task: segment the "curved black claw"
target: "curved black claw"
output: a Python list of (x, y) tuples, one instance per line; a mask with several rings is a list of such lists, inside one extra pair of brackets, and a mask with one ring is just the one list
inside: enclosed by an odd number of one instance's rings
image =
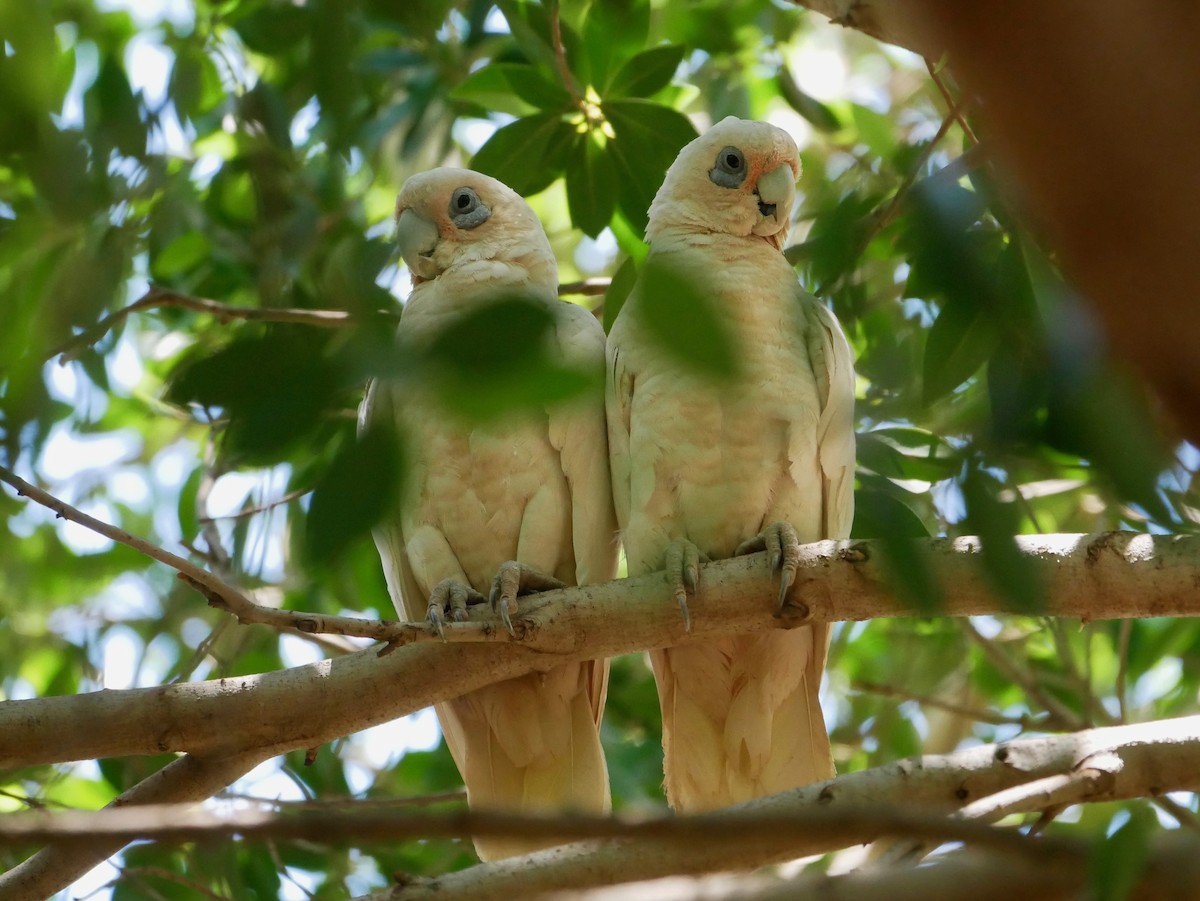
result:
[(517, 597), (528, 593), (562, 588), (566, 587), (565, 583), (549, 575), (517, 561), (507, 561), (502, 564), (493, 580), (489, 596), (489, 602), (494, 612), (498, 612), (502, 621), (510, 635), (515, 634), (510, 617), (518, 611)]
[(788, 593), (795, 581), (799, 566), (799, 541), (795, 529), (787, 521), (777, 521), (768, 526), (756, 536), (742, 543), (735, 551), (735, 556), (767, 550), (768, 554), (768, 561), (772, 570), (780, 572), (781, 578), (775, 616), (781, 616), (786, 605)]
[(674, 583), (674, 597), (684, 618), (685, 631), (691, 633), (692, 623), (686, 597), (697, 593), (699, 582), (699, 563), (708, 559), (695, 544), (686, 539), (676, 539), (667, 547), (665, 569)]
[(443, 627), (445, 611), (449, 611), (450, 619), (456, 622), (464, 622), (469, 619), (467, 609), (469, 604), (483, 603), (486, 599), (481, 593), (453, 579), (447, 578), (438, 583), (431, 593), (427, 613), (427, 618), (437, 631), (442, 640), (446, 641)]

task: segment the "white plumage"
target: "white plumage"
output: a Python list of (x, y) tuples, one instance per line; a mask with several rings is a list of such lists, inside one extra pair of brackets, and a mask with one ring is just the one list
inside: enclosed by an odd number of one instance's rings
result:
[[(803, 291), (782, 253), (800, 161), (796, 145), (786, 133), (768, 124), (727, 118), (681, 150), (649, 210), (650, 265), (670, 265), (706, 287), (735, 339), (743, 377), (725, 385), (684, 369), (649, 338), (638, 308), (653, 301), (636, 286), (608, 337), (607, 408), (614, 494), (630, 576), (660, 570), (670, 562), (680, 598), (684, 595), (689, 556), (730, 557), (746, 542), (763, 535), (790, 552), (797, 544), (779, 523), (790, 523), (799, 542), (848, 536), (853, 512), (853, 369), (850, 349), (832, 313)], [(834, 765), (817, 696), (828, 643), (828, 626), (818, 625), (651, 652), (662, 712), (666, 791), (673, 807), (684, 812), (711, 809), (831, 777)]]
[[(423, 619), (432, 596), (435, 612), (486, 595), (501, 565), (514, 560), (570, 585), (604, 581), (616, 575), (616, 528), (612, 506), (602, 397), (591, 396), (485, 425), (468, 425), (446, 410), (429, 385), (375, 383), (364, 403), (363, 418), (393, 417), (411, 453), (397, 518), (376, 531), (391, 596), (402, 618)], [(564, 362), (599, 370), (603, 363), (604, 332), (586, 309), (558, 300), (556, 261), (536, 215), (516, 193), (498, 181), (467, 170), (437, 169), (408, 179), (397, 200), (398, 238), (415, 282), (397, 333), (400, 345), (422, 346), (457, 317), (497, 297), (517, 295), (545, 306), (554, 318), (550, 351)], [(598, 735), (608, 676), (607, 660), (565, 665), (500, 683), (437, 706), (439, 720), (474, 807), (528, 811), (572, 809), (595, 813), (610, 810), (608, 775)], [(475, 847), (484, 860), (515, 855), (549, 843), (525, 840), (479, 839)]]

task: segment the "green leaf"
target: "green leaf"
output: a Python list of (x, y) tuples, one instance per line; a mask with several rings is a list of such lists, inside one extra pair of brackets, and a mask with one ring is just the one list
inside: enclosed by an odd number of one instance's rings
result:
[(350, 138), (348, 123), (352, 108), (361, 92), (360, 80), (351, 63), (354, 56), (356, 39), (351, 13), (347, 4), (332, 2), (321, 2), (300, 8), (310, 10), (310, 39), (312, 58), (310, 70), (315, 86), (315, 94), (321, 106), (322, 122), (332, 122), (337, 145)]
[(669, 84), (686, 51), (683, 45), (664, 45), (641, 52), (626, 61), (614, 76), (605, 93), (609, 97), (630, 97), (643, 98), (651, 96)]
[(994, 476), (982, 469), (977, 462), (968, 467), (962, 486), (967, 512), (965, 526), (981, 539), (981, 560), (985, 577), (1012, 610), (1027, 613), (1040, 612), (1045, 606), (1045, 586), (1039, 578), (1032, 560), (1021, 552), (1014, 538), (1020, 523), (1020, 516), (1013, 501), (1005, 502), (998, 497), (1000, 487)]
[(569, 213), (573, 224), (591, 237), (596, 237), (608, 224), (612, 217), (616, 204), (617, 174), (610, 155), (596, 143), (591, 136), (584, 134), (577, 140), (570, 155), (570, 162), (566, 170), (566, 183)]
[(1133, 889), (1146, 867), (1152, 838), (1155, 831), (1155, 817), (1142, 806), (1128, 807), (1129, 819), (1109, 836), (1094, 847), (1089, 866), (1092, 897), (1097, 901), (1123, 901), (1130, 897)]
[(833, 284), (857, 265), (868, 234), (874, 226), (873, 212), (878, 201), (876, 196), (851, 192), (824, 209), (815, 217), (807, 239), (803, 244), (788, 249), (786, 256), (793, 263), (805, 258), (811, 260), (811, 279), (822, 289)]
[(292, 49), (305, 38), (308, 32), (309, 21), (312, 17), (312, 8), (288, 3), (271, 3), (261, 5), (234, 21), (234, 27), (247, 47), (255, 52), (270, 56), (281, 55)]
[(1053, 446), (1092, 460), (1114, 487), (1121, 498), (1138, 504), (1161, 524), (1175, 526), (1180, 522), (1164, 501), (1159, 490), (1160, 474), (1170, 463), (1170, 452), (1152, 413), (1152, 404), (1144, 386), (1135, 382), (1129, 374), (1106, 368), (1075, 374), (1080, 380), (1065, 378), (1062, 372), (1056, 373), (1048, 406), (1045, 440)]
[(731, 381), (741, 376), (741, 359), (733, 331), (704, 280), (652, 253), (644, 265), (637, 285), (636, 306), (629, 311), (639, 317), (648, 335), (682, 367), (698, 375), (720, 381)]
[(368, 15), (377, 20), (390, 23), (411, 34), (433, 34), (442, 24), (452, 6), (451, 0), (423, 0), (417, 3), (400, 0), (366, 0), (364, 5)]
[(925, 546), (919, 539), (928, 537), (928, 531), (920, 518), (900, 497), (900, 489), (883, 479), (867, 477), (860, 479), (861, 486), (855, 493), (855, 518), (852, 531), (852, 538), (878, 538), (883, 567), (888, 579), (888, 584), (900, 602), (910, 609), (925, 613), (934, 613), (944, 605), (944, 595), (930, 564)]
[[(545, 4), (528, 2), (524, 0), (500, 0), (495, 5), (504, 15), (513, 37), (522, 51), (530, 61), (540, 64), (550, 70), (556, 70), (557, 58), (551, 39), (549, 12)], [(560, 22), (560, 31), (565, 57), (569, 60), (578, 60), (580, 56), (580, 40), (566, 22)]]
[[(882, 480), (864, 479), (860, 488), (855, 493), (855, 514), (852, 537), (884, 539), (928, 537), (930, 533), (920, 516), (901, 498), (903, 490)], [(929, 591), (922, 591), (922, 597), (929, 595)]]
[(780, 66), (778, 78), (778, 85), (781, 96), (793, 109), (820, 131), (828, 133), (836, 132), (842, 128), (842, 123), (833, 109), (802, 90), (796, 82), (786, 66)]
[(901, 242), (910, 252), (911, 267), (907, 288), (908, 296), (942, 300), (942, 309), (927, 339), (924, 361), (924, 402), (931, 403), (959, 386), (987, 360), (1003, 336), (1005, 321), (1002, 309), (1007, 300), (997, 292), (1002, 271), (1012, 264), (1003, 262), (1004, 244), (999, 233), (976, 226), (984, 211), (977, 195), (957, 185), (928, 179), (914, 190), (910, 214), (905, 219), (907, 227)]
[(144, 154), (146, 145), (146, 128), (141, 119), (140, 108), (121, 62), (113, 54), (105, 57), (95, 81), (85, 96), (86, 119), (89, 132), (100, 142), (115, 148), (125, 156), (140, 156)]
[(501, 297), (477, 306), (452, 320), (429, 344), (428, 356), (472, 377), (483, 377), (510, 363), (533, 359), (539, 355), (554, 324), (553, 316), (543, 303), (515, 296)]
[(227, 441), (229, 450), (254, 462), (275, 463), (282, 452), (313, 434), (334, 402), (343, 378), (324, 356), (311, 333), (296, 327), (276, 327), (261, 335), (239, 337), (211, 355), (199, 348), (180, 365), (172, 375), (167, 397), (175, 403), (195, 403), (224, 411), (229, 418)]
[(494, 62), (474, 72), (450, 92), (451, 98), (477, 104), (488, 110), (523, 116), (530, 113), (532, 109), (566, 111), (570, 104), (570, 96), (561, 85), (548, 79), (536, 67), (527, 64)]
[(923, 366), (923, 402), (930, 404), (953, 390), (973, 375), (991, 356), (997, 347), (1000, 337), (993, 323), (984, 311), (960, 299), (955, 299), (944, 307), (928, 333)]
[(608, 142), (606, 149), (611, 155), (618, 177), (618, 207), (636, 230), (643, 234), (647, 223), (647, 210), (662, 183), (665, 173), (684, 145), (694, 139), (697, 134), (689, 119), (674, 109), (644, 100), (629, 99), (602, 102), (602, 111), (614, 130), (615, 137)]
[(389, 423), (377, 423), (368, 428), (357, 441), (348, 434), (324, 475), (315, 486), (306, 522), (305, 545), (308, 558), (313, 564), (326, 565), (340, 559), (349, 547), (360, 539), (398, 503), (403, 470), (402, 449)]
[(857, 435), (856, 444), (856, 456), (858, 465), (887, 478), (904, 478), (901, 454), (895, 447), (871, 433)]
[(209, 257), (213, 250), (211, 242), (205, 233), (198, 231), (190, 231), (181, 235), (170, 243), (151, 259), (151, 274), (155, 279), (166, 281), (190, 270)]
[(618, 61), (634, 53), (646, 44), (649, 26), (650, 4), (645, 0), (599, 0), (590, 4), (583, 26), (583, 48), (581, 75), (582, 79), (598, 87), (609, 85), (611, 73)]
[(934, 482), (954, 476), (961, 469), (961, 461), (952, 448), (931, 433), (919, 429), (897, 428), (882, 428), (859, 434), (857, 440), (857, 456), (859, 465), (887, 478), (920, 480)]
[(602, 372), (586, 372), (560, 363), (551, 335), (555, 320), (544, 302), (511, 295), (483, 303), (451, 321), (424, 349), (414, 348), (424, 365), (423, 375), (437, 390), (446, 406), (456, 413), (474, 421), (496, 419), (518, 411), (545, 407), (587, 391), (601, 389)]
[(58, 49), (55, 33), (55, 22), (48, 6), (25, 4), (0, 4), (0, 32), (6, 45), (5, 52), (0, 53), (0, 149), (9, 150), (36, 145), (38, 126), (43, 122), (49, 127), (49, 115), (60, 107), (54, 95), (54, 72)]
[(1000, 341), (987, 362), (987, 388), (991, 419), (991, 434), (999, 441), (1009, 445), (1040, 440), (1044, 433), (1045, 407), (1050, 395), (1051, 385), (1050, 371), (1045, 359), (1037, 356), (1016, 342)]
[(605, 295), (604, 306), (604, 327), (606, 334), (611, 331), (612, 325), (636, 283), (638, 272), (636, 260), (632, 257), (626, 257), (614, 274)]
[(576, 133), (559, 112), (543, 112), (519, 119), (497, 130), (472, 159), (472, 168), (496, 178), (505, 183), (522, 195), (536, 194), (548, 186), (562, 174)]
[(854, 125), (862, 141), (877, 155), (883, 157), (890, 157), (894, 151), (896, 143), (896, 127), (891, 118), (860, 104), (851, 104), (851, 114)]
[(180, 529), (180, 535), (187, 539), (197, 535), (200, 530), (197, 508), (197, 499), (201, 481), (205, 473), (203, 467), (197, 465), (191, 472), (180, 489), (177, 510)]

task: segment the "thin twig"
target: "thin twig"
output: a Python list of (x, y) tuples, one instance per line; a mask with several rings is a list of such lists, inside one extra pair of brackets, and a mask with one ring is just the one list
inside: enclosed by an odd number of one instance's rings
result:
[(337, 310), (312, 310), (288, 308), (267, 308), (234, 306), (207, 298), (191, 296), (152, 285), (141, 298), (105, 317), (92, 327), (75, 336), (54, 350), (50, 356), (60, 356), (60, 364), (74, 360), (82, 350), (97, 342), (115, 326), (133, 313), (150, 309), (169, 308), (182, 308), (211, 314), (221, 322), (233, 320), (262, 321), (303, 324), (321, 327), (340, 327), (353, 320), (353, 313)]
[(1200, 819), (1195, 812), (1170, 798), (1166, 795), (1160, 795), (1152, 799), (1155, 804), (1175, 819), (1183, 827), (1193, 831), (1200, 832)]
[(551, 37), (559, 73), (564, 85), (570, 96), (574, 105), (583, 113), (585, 117), (590, 119), (588, 105), (579, 91), (578, 86), (566, 60), (565, 51), (561, 31), (560, 10), (558, 0), (552, 0), (549, 6)]
[(197, 584), (203, 585), (216, 595), (230, 595), (245, 600), (237, 589), (224, 583), (215, 576), (183, 558), (126, 531), (82, 512), (39, 488), (23, 480), (4, 467), (0, 467), (0, 481), (6, 482), (15, 488), (19, 494), (54, 511), (57, 517), (77, 523), (109, 539), (132, 548), (153, 559), (168, 565)]
[(938, 89), (946, 104), (947, 108), (954, 116), (957, 123), (973, 145), (979, 145), (979, 140), (964, 115), (966, 105), (956, 102), (944, 80), (932, 62), (927, 57), (924, 61), (934, 84)]
[(911, 167), (905, 178), (879, 217), (872, 231), (868, 236), (867, 242), (893, 221), (898, 212), (901, 203), (911, 190), (925, 164), (932, 155), (937, 146), (948, 132), (959, 110), (958, 105), (950, 110), (932, 139), (924, 148)]
[[(1007, 788), (971, 802), (950, 815), (952, 819), (994, 823), (1012, 814), (1040, 811), (1042, 816), (1029, 834), (1036, 834), (1063, 809), (1072, 804), (1084, 802), (1111, 789), (1115, 774), (1122, 766), (1121, 758), (1110, 752), (1100, 752), (1084, 760), (1070, 772), (1056, 774)], [(915, 866), (938, 845), (935, 841), (906, 839), (895, 843), (881, 842), (874, 856), (876, 865), (897, 866)]]
[(578, 281), (562, 283), (557, 287), (559, 296), (566, 295), (600, 296), (605, 294), (611, 283), (611, 278), (589, 278)]
[(1069, 773), (1057, 774), (1003, 790), (970, 803), (953, 814), (956, 818), (977, 820), (981, 822), (996, 822), (1013, 813), (1026, 813), (1037, 810), (1054, 810), (1085, 801), (1108, 790), (1114, 777), (1114, 766), (1119, 771), (1121, 759), (1112, 753), (1100, 752)]
[(206, 524), (224, 520), (232, 520), (244, 518), (270, 511), (276, 508), (293, 502), (312, 492), (313, 488), (300, 488), (285, 494), (277, 499), (222, 516), (202, 515), (196, 517), (201, 524)]
[(1060, 660), (1065, 664), (1065, 680), (1067, 687), (1077, 693), (1081, 699), (1083, 708), (1082, 716), (1084, 721), (1089, 727), (1099, 724), (1112, 724), (1112, 718), (1096, 701), (1090, 681), (1079, 666), (1063, 619), (1055, 617), (1045, 617), (1041, 620), (1051, 634)]
[(1029, 839), (1014, 831), (947, 816), (938, 812), (880, 804), (828, 808), (818, 806), (782, 812), (737, 809), (685, 816), (599, 816), (580, 814), (526, 814), (477, 809), (412, 812), (379, 812), (296, 809), (283, 812), (251, 810), (220, 814), (183, 804), (132, 806), (63, 813), (20, 812), (8, 815), (0, 824), (0, 844), (46, 843), (55, 845), (95, 839), (99, 834), (125, 840), (144, 838), (167, 842), (218, 840), (237, 834), (244, 840), (305, 839), (320, 841), (420, 839), (488, 835), (568, 840), (618, 838), (689, 844), (699, 841), (726, 840), (734, 834), (741, 843), (761, 837), (777, 842), (784, 836), (811, 837), (816, 830), (860, 830), (878, 835), (905, 835), (941, 841), (958, 841), (1017, 852), (1027, 849)]
[(1075, 731), (1085, 727), (1080, 716), (1042, 688), (1031, 674), (1023, 670), (1000, 648), (993, 642), (980, 634), (968, 618), (959, 620), (961, 628), (977, 645), (997, 668), (1011, 680), (1019, 685), (1046, 710), (1049, 719), (1042, 725), (1071, 731)]
[(972, 708), (946, 701), (936, 697), (912, 692), (905, 689), (855, 679), (850, 685), (853, 690), (894, 698), (914, 701), (922, 705), (940, 709), (952, 714), (976, 721), (993, 725), (1017, 725), (1023, 730), (1030, 730), (1044, 727), (1046, 720), (1028, 716), (1011, 716), (988, 710)]
[(422, 795), (364, 799), (331, 797), (327, 798), (294, 800), (277, 798), (268, 798), (228, 791), (219, 793), (215, 797), (222, 800), (233, 800), (252, 803), (278, 810), (304, 808), (319, 809), (389, 810), (404, 807), (423, 807), (444, 803), (465, 801), (467, 796), (465, 787)]
[[(219, 894), (200, 883), (165, 868), (152, 866), (121, 867), (121, 876), (139, 884), (146, 891), (155, 891), (145, 881), (147, 877), (157, 878), (178, 885), (216, 901), (228, 901), (228, 896)], [(155, 892), (157, 897), (167, 897)]]
[(514, 640), (505, 630), (488, 623), (470, 622), (443, 622), (441, 634), (430, 622), (403, 622), (321, 614), (312, 612), (283, 610), (256, 604), (240, 594), (235, 599), (213, 590), (182, 572), (177, 576), (205, 596), (209, 604), (234, 616), (240, 624), (259, 624), (282, 630), (295, 630), (301, 633), (350, 636), (384, 642), (385, 646), (379, 651), (381, 656), (401, 646), (422, 641), (471, 642), (506, 642)]
[[(872, 214), (870, 227), (866, 229), (855, 248), (851, 259), (858, 260), (866, 250), (873, 239), (891, 223), (898, 213), (902, 202), (906, 199), (926, 163), (955, 120), (956, 107), (943, 120), (933, 139), (924, 147), (895, 193), (882, 209)], [(825, 295), (832, 286), (820, 285), (812, 292), (818, 296)], [(838, 275), (839, 280), (845, 273)]]
[[(61, 365), (77, 358), (82, 351), (99, 341), (111, 330), (133, 313), (162, 308), (181, 308), (211, 314), (221, 323), (237, 320), (300, 324), (318, 327), (334, 328), (344, 326), (355, 320), (354, 314), (340, 310), (312, 310), (293, 308), (267, 308), (235, 306), (211, 299), (187, 295), (152, 285), (141, 298), (101, 319), (98, 323), (74, 336), (51, 352), (50, 357), (58, 356)], [(558, 294), (603, 295), (607, 289), (610, 279), (593, 278), (559, 285)], [(384, 315), (397, 316), (395, 312), (379, 311)]]
[(398, 646), (415, 642), (432, 640), (478, 642), (514, 640), (502, 629), (496, 629), (491, 623), (455, 622), (444, 624), (442, 635), (430, 623), (405, 623), (280, 610), (256, 604), (236, 588), (191, 562), (126, 531), (88, 515), (21, 479), (6, 468), (0, 467), (0, 480), (12, 485), (18, 493), (54, 511), (58, 517), (75, 522), (107, 538), (130, 547), (176, 570), (179, 578), (204, 595), (210, 604), (231, 614), (243, 623), (257, 623), (309, 633), (319, 632), (367, 638), (387, 643), (380, 653), (386, 653)]
[(1121, 723), (1125, 723), (1128, 719), (1127, 685), (1128, 655), (1132, 626), (1132, 620), (1125, 619), (1120, 621), (1117, 652), (1118, 662), (1115, 690), (1119, 707), (1119, 718)]

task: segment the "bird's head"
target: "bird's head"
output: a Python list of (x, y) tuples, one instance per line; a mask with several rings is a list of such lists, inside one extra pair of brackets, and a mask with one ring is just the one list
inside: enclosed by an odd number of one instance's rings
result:
[(442, 167), (412, 176), (406, 180), (397, 198), (395, 211), (397, 238), (401, 255), (412, 273), (414, 285), (437, 278), (450, 269), (484, 261), (498, 261), (521, 267), (536, 279), (557, 279), (555, 258), (537, 216), (521, 196), (498, 180), (470, 170)]
[(649, 210), (648, 241), (667, 230), (697, 231), (738, 236), (757, 236), (781, 250), (787, 234), (800, 166), (799, 152), (793, 139), (782, 129), (767, 123), (727, 117), (683, 148), (669, 170)]

